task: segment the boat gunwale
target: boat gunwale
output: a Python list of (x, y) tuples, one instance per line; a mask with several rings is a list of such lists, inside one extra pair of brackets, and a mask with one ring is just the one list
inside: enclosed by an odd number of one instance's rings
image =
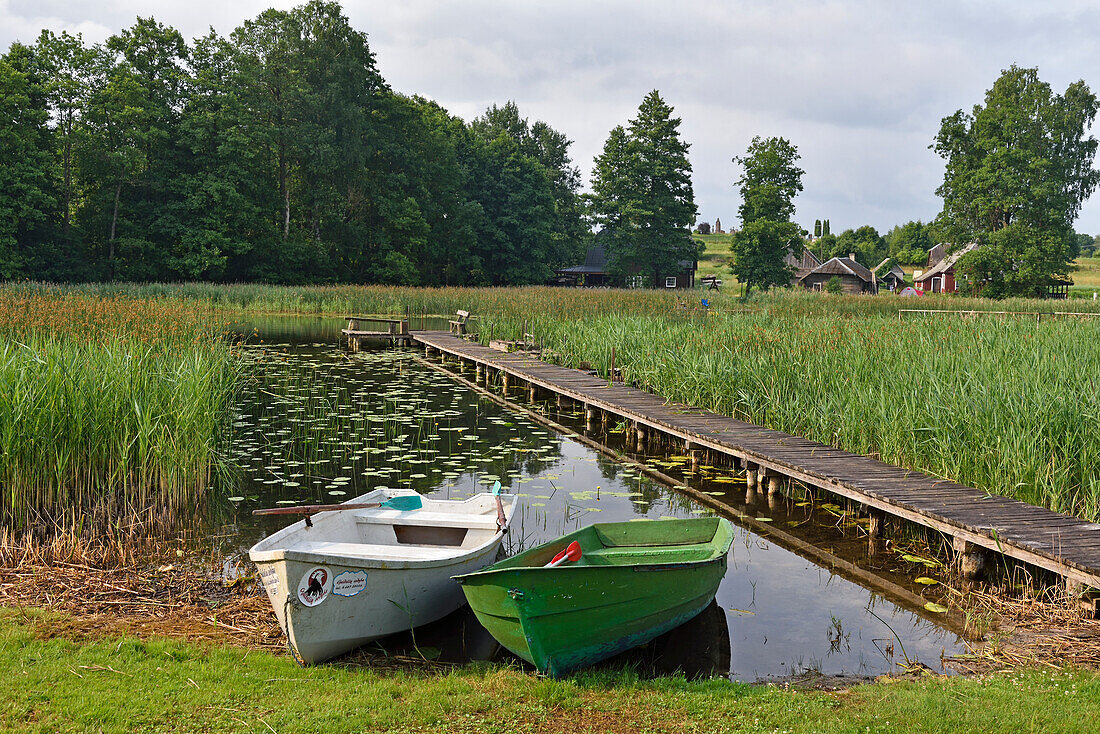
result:
[[(256, 550), (258, 546), (275, 542), (281, 536), (285, 537), (307, 526), (304, 520), (297, 521), (260, 540), (249, 549), (249, 558), (254, 564), (297, 562), (306, 564), (372, 568), (383, 570), (427, 569), (459, 564), (483, 554), (502, 542), (507, 532), (518, 503), (518, 496), (513, 494), (501, 494), (505, 512), (506, 524), (505, 531), (498, 530), (484, 542), (472, 548), (453, 547), (457, 553), (440, 558), (422, 559), (384, 559), (365, 557), (356, 557), (305, 550), (295, 550), (293, 546)], [(388, 497), (416, 494), (415, 490), (373, 490), (340, 504), (362, 503), (367, 498), (378, 493)], [(359, 545), (384, 545), (388, 548), (415, 547), (424, 547), (425, 544), (400, 544), (362, 543)], [(439, 500), (435, 501), (453, 502), (457, 505), (468, 503), (485, 493), (479, 493), (462, 500)], [(400, 521), (401, 516), (386, 519)], [(315, 521), (313, 528), (318, 527), (319, 522)], [(353, 513), (361, 510), (346, 510)], [(455, 513), (458, 517), (464, 513)], [(386, 524), (401, 524), (395, 522)]]
[[(734, 539), (733, 524), (724, 518), (716, 518), (718, 521), (714, 536), (703, 544), (712, 546), (714, 550), (705, 558), (680, 561), (654, 560), (648, 563), (643, 560), (638, 562), (589, 565), (562, 564), (554, 567), (521, 565), (497, 566), (529, 554), (533, 554), (546, 546), (562, 542), (599, 525), (616, 525), (620, 523), (598, 523), (584, 527), (477, 571), (452, 577), (462, 585), (470, 581), (484, 580), (508, 572), (513, 572), (526, 574), (532, 572), (559, 572), (576, 573), (584, 571), (608, 572), (613, 569), (628, 570), (635, 572), (655, 572), (663, 570), (683, 570), (710, 565), (727, 557)], [(652, 548), (660, 546), (646, 545), (624, 545), (619, 547)], [(724, 528), (726, 537), (718, 539)], [(677, 544), (671, 543), (666, 545), (674, 548)]]

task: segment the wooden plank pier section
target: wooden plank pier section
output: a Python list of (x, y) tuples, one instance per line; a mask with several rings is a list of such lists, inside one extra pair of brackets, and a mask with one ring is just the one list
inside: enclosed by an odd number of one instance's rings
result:
[(446, 332), (412, 331), (411, 340), (431, 351), (475, 365), (479, 373), (498, 372), (505, 386), (526, 383), (531, 390), (541, 389), (584, 405), (590, 421), (597, 415), (628, 421), (636, 430), (640, 444), (649, 432), (659, 432), (683, 441), (687, 450), (707, 449), (733, 457), (746, 470), (750, 487), (757, 484), (775, 493), (784, 477), (865, 505), (870, 510), (872, 534), (885, 515), (900, 518), (938, 531), (952, 538), (956, 554), (964, 563), (990, 550), (1060, 575), (1074, 592), (1100, 589), (1100, 525), (900, 467), (778, 431), (768, 429), (691, 406), (671, 402), (650, 393), (577, 370), (548, 364), (529, 354), (500, 352)]
[[(371, 344), (410, 345), (411, 341), (408, 318), (402, 319), (379, 318), (364, 316), (348, 316), (348, 326), (340, 332), (347, 337), (349, 349), (353, 352), (358, 352), (364, 343)], [(380, 324), (386, 331), (362, 329), (364, 323), (371, 324)]]

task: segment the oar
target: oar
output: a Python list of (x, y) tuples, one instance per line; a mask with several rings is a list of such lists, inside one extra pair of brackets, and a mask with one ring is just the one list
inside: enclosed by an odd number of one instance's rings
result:
[(498, 532), (507, 533), (507, 523), (500, 495), (501, 493), (501, 485), (499, 479), (493, 484), (492, 492), (496, 501), (497, 511)]
[(578, 541), (572, 541), (564, 550), (560, 552), (548, 563), (543, 567), (555, 567), (563, 564), (567, 562), (577, 562), (582, 556), (582, 550)]
[(423, 505), (422, 497), (417, 494), (412, 495), (400, 495), (383, 502), (370, 503), (311, 505), (271, 508), (253, 510), (253, 515), (273, 515), (306, 514), (306, 526), (312, 526), (309, 516), (318, 512), (378, 508), (383, 508), (401, 511), (409, 511), (421, 509)]

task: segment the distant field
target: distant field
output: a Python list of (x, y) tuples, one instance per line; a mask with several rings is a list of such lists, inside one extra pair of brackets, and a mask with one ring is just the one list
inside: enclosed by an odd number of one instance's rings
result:
[(693, 235), (694, 239), (704, 245), (706, 249), (699, 259), (696, 277), (697, 281), (705, 275), (714, 275), (723, 280), (723, 287), (737, 284), (737, 279), (730, 273), (729, 264), (731, 235), (723, 234), (721, 235)]

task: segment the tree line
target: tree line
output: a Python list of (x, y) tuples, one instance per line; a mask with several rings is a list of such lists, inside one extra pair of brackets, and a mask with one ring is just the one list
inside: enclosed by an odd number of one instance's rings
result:
[(224, 37), (212, 32), (188, 44), (177, 31), (146, 17), (100, 44), (86, 45), (80, 35), (44, 31), (33, 45), (14, 43), (0, 61), (0, 274), (3, 278), (256, 281), (498, 285), (546, 282), (555, 267), (576, 262), (588, 237), (578, 171), (569, 157), (570, 139), (544, 122), (528, 122), (513, 103), (492, 107), (468, 124), (429, 100), (393, 92), (381, 77), (365, 36), (351, 27), (337, 4), (315, 0), (290, 11), (267, 10)]
[(212, 31), (188, 44), (178, 31), (147, 17), (99, 44), (87, 45), (80, 35), (43, 31), (34, 44), (14, 43), (0, 61), (0, 278), (55, 280), (193, 280), (295, 283), (353, 282), (407, 285), (510, 285), (546, 283), (557, 268), (580, 262), (599, 225), (612, 271), (655, 283), (698, 252), (688, 232), (696, 214), (686, 145), (679, 137), (679, 120), (656, 91), (646, 96), (628, 127), (615, 127), (598, 162), (593, 195), (581, 195), (581, 173), (569, 157), (570, 139), (543, 121), (529, 122), (513, 102), (491, 107), (468, 123), (427, 99), (399, 94), (386, 86), (364, 34), (351, 27), (337, 3), (313, 0), (292, 10), (266, 10), (223, 37)]

